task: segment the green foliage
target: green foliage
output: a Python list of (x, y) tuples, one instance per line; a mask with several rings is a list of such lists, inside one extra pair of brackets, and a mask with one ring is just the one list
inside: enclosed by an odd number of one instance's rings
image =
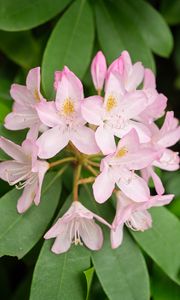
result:
[(22, 215), (18, 214), (16, 207), (18, 198), (22, 192), (15, 189), (9, 192), (2, 197), (0, 203), (0, 256), (5, 255), (17, 256), (18, 258), (22, 258), (37, 242), (41, 238), (53, 215), (59, 202), (59, 198), (61, 190), (61, 186), (58, 175), (57, 178), (54, 173), (47, 175), (45, 182), (40, 204), (38, 207), (32, 206), (26, 213)]
[(42, 65), (43, 86), (47, 96), (52, 97), (52, 88), (54, 76), (54, 71), (62, 69), (66, 64), (74, 72), (80, 77), (82, 78), (86, 71), (90, 62), (93, 43), (94, 35), (94, 31), (93, 18), (91, 8), (86, 0), (77, 0), (69, 7), (68, 11), (64, 14), (55, 27), (49, 39), (44, 55)]

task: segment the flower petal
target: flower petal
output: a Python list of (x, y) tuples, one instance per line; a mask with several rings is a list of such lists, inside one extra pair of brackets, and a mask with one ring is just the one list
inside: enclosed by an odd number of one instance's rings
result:
[(136, 62), (138, 63), (135, 63), (132, 67), (131, 73), (129, 74), (128, 79), (126, 83), (126, 90), (130, 92), (131, 91), (135, 90), (139, 85), (142, 82), (144, 74), (144, 67), (143, 67), (141, 62)]
[(99, 125), (102, 123), (103, 113), (103, 102), (102, 97), (98, 96), (94, 96), (86, 98), (82, 101), (81, 108), (81, 112), (84, 119), (91, 124), (98, 125)]
[(19, 162), (27, 162), (28, 159), (26, 154), (24, 152), (21, 146), (20, 146), (5, 138), (4, 137), (0, 137), (0, 148), (11, 157)]
[(36, 142), (39, 148), (39, 152), (38, 156), (41, 158), (50, 158), (54, 156), (67, 145), (69, 141), (69, 137), (68, 133), (65, 129), (61, 128), (60, 129), (59, 125), (48, 130), (41, 135)]
[(26, 164), (12, 160), (8, 160), (0, 163), (0, 178), (7, 182), (11, 185), (13, 185), (19, 182), (19, 180), (23, 180), (27, 177), (27, 173), (31, 172), (30, 171), (30, 166), (29, 166)]
[(6, 117), (5, 120), (5, 128), (9, 129), (10, 130), (19, 130), (27, 128), (31, 128), (32, 126), (36, 126), (36, 124), (39, 124), (39, 118), (35, 110), (36, 109), (34, 109), (30, 107), (21, 107), (21, 110), (14, 112), (9, 113)]
[(105, 156), (106, 155), (115, 152), (116, 148), (116, 146), (114, 136), (112, 131), (104, 126), (99, 126), (96, 131), (95, 134), (95, 138), (97, 143), (99, 147)]
[(39, 168), (38, 175), (38, 187), (36, 193), (35, 200), (34, 198), (34, 203), (37, 205), (39, 205), (40, 201), (41, 193), (42, 185), (45, 174), (47, 171), (49, 167), (49, 164), (47, 162), (43, 161), (37, 161), (38, 165), (38, 170)]
[(154, 183), (156, 191), (158, 194), (159, 195), (165, 194), (164, 193), (165, 191), (161, 180), (159, 176), (154, 172), (153, 168), (151, 168), (150, 173)]
[(96, 224), (94, 220), (85, 219), (81, 219), (80, 222), (80, 224), (79, 233), (83, 241), (88, 248), (92, 250), (98, 250), (102, 247), (103, 241), (103, 235), (101, 227), (97, 224)]
[(111, 246), (113, 250), (114, 249), (120, 246), (123, 240), (123, 231), (124, 223), (120, 224), (115, 228), (117, 229), (112, 229), (110, 233)]
[(97, 176), (95, 181), (93, 185), (93, 191), (95, 199), (98, 203), (102, 203), (106, 201), (112, 194), (113, 190), (115, 187), (115, 182), (112, 180), (107, 171), (104, 171)]
[(70, 228), (68, 227), (71, 225), (67, 224), (61, 224), (61, 229), (58, 236), (57, 237), (51, 249), (52, 251), (53, 252), (57, 254), (63, 253), (69, 250), (69, 249), (71, 245), (70, 232), (69, 233)]
[(18, 103), (24, 106), (29, 106), (33, 104), (35, 104), (34, 98), (32, 94), (27, 88), (26, 86), (21, 85), (17, 84), (13, 84), (11, 87), (10, 92), (12, 98)]
[(54, 101), (51, 101), (47, 102), (42, 102), (38, 103), (35, 107), (37, 111), (39, 117), (41, 121), (41, 122), (50, 127), (53, 127), (57, 125), (62, 124), (62, 122), (55, 105), (55, 103)]
[(95, 138), (95, 133), (92, 129), (85, 126), (80, 126), (71, 132), (71, 138), (70, 138), (72, 142), (76, 147), (79, 151), (85, 154), (95, 154), (99, 152), (100, 151), (97, 145)]
[(39, 92), (40, 90), (40, 67), (36, 67), (36, 68), (31, 69), (28, 74), (26, 80), (26, 85), (28, 89), (29, 90), (33, 92), (31, 93)]
[(37, 182), (36, 180), (33, 184), (25, 186), (25, 187), (21, 196), (18, 201), (17, 205), (17, 209), (19, 213), (23, 213), (30, 207), (34, 200), (35, 195), (37, 187)]

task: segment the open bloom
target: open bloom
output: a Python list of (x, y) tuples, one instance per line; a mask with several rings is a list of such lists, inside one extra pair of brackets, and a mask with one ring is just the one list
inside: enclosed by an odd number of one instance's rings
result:
[(98, 250), (102, 247), (103, 241), (103, 235), (101, 227), (97, 224), (95, 222), (94, 218), (100, 222), (107, 225), (111, 228), (111, 225), (104, 220), (104, 219), (97, 215), (92, 212), (86, 208), (78, 201), (74, 201), (66, 213), (60, 218), (57, 221), (48, 232), (44, 236), (45, 239), (56, 238), (54, 245), (53, 243), (52, 251), (57, 254), (65, 252), (69, 249), (72, 243), (76, 245), (80, 244), (81, 245), (85, 244), (89, 248), (92, 250)]
[(76, 77), (74, 73), (70, 71), (67, 67), (65, 67), (60, 77), (60, 80), (58, 84), (57, 92), (55, 101), (47, 102), (42, 102), (37, 105), (37, 111), (42, 122), (46, 125), (53, 128), (48, 130), (41, 135), (37, 141), (37, 143), (40, 147), (39, 148), (39, 157), (44, 158), (49, 158), (55, 155), (68, 144), (69, 140), (73, 143), (80, 152), (87, 154), (94, 154), (100, 151), (96, 143), (93, 130), (85, 126), (86, 122), (81, 115), (80, 106), (81, 100), (83, 100), (83, 88), (80, 80)]
[(122, 81), (120, 76), (117, 72), (113, 71), (109, 74), (106, 84), (104, 102), (102, 97), (98, 96), (93, 96), (85, 99), (82, 103), (81, 109), (84, 119), (88, 122), (97, 126), (95, 134), (96, 141), (98, 145), (102, 152), (106, 155), (115, 152), (116, 146), (114, 136), (121, 138), (126, 134), (133, 128), (137, 131), (139, 138), (141, 142), (148, 142), (150, 139), (150, 132), (148, 128), (143, 124), (139, 122), (135, 121), (138, 115), (145, 109), (146, 105), (146, 94), (142, 91), (132, 91), (127, 93), (125, 89)]
[(102, 90), (106, 74), (107, 68), (105, 56), (103, 55), (102, 51), (98, 51), (98, 52), (94, 58), (91, 65), (91, 74), (94, 85), (97, 91), (100, 92)]
[(136, 201), (145, 201), (149, 199), (150, 194), (149, 189), (145, 180), (136, 174), (135, 175), (134, 170), (139, 170), (150, 165), (159, 155), (159, 153), (151, 148), (145, 148), (139, 142), (138, 136), (135, 130), (133, 129), (119, 141), (117, 148), (114, 154), (109, 155), (102, 160), (101, 165), (101, 173), (96, 179), (93, 185), (94, 196), (97, 202), (102, 203), (108, 199), (111, 195), (115, 187), (115, 184), (129, 197)]
[(37, 155), (38, 149), (36, 145), (30, 140), (26, 140), (22, 143), (22, 147), (2, 137), (0, 139), (0, 148), (10, 156), (14, 159), (6, 161), (0, 163), (0, 178), (6, 181), (11, 185), (16, 185), (17, 189), (24, 189), (22, 195), (18, 201), (17, 205), (17, 209), (19, 213), (23, 213), (30, 207), (33, 202), (37, 205), (40, 203), (41, 188), (44, 176), (49, 167), (48, 163), (44, 161), (37, 160)]
[(180, 138), (180, 126), (178, 125), (178, 121), (175, 117), (174, 119), (174, 114), (171, 110), (170, 112), (167, 112), (164, 122), (164, 123), (160, 130), (155, 124), (151, 124), (150, 127), (152, 134), (151, 145), (155, 148), (153, 149), (157, 149), (161, 150), (161, 154), (158, 159), (154, 160), (151, 166), (142, 170), (142, 175), (145, 180), (148, 181), (151, 176), (153, 179), (157, 193), (160, 195), (164, 193), (164, 188), (162, 184), (161, 180), (158, 175), (154, 172), (153, 166), (159, 167), (160, 168), (164, 170), (173, 171), (178, 170), (179, 168), (179, 158), (178, 153), (166, 148), (173, 146)]
[(44, 126), (40, 120), (35, 107), (37, 103), (42, 102), (46, 102), (40, 92), (40, 68), (38, 67), (29, 71), (26, 80), (26, 86), (18, 84), (13, 84), (11, 87), (10, 93), (12, 97), (15, 101), (12, 112), (6, 116), (5, 121), (5, 128), (12, 130), (19, 130), (27, 128), (31, 128), (29, 132), (28, 137), (32, 137), (36, 138), (39, 130), (43, 130)]
[(146, 230), (151, 227), (152, 223), (152, 219), (150, 213), (146, 210), (152, 207), (166, 205), (170, 203), (175, 195), (171, 195), (155, 196), (149, 197), (149, 201), (137, 203), (133, 201), (121, 192), (119, 191), (117, 194), (117, 202), (116, 215), (113, 222), (112, 226), (111, 235), (111, 244), (112, 248), (117, 248), (122, 243), (123, 237), (123, 230), (124, 224), (133, 230), (138, 231), (142, 231)]

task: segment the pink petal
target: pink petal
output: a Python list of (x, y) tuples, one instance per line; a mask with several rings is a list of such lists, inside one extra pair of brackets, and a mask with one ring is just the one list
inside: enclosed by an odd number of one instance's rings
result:
[(49, 167), (49, 164), (47, 162), (43, 161), (39, 161), (37, 162), (38, 164), (38, 170), (39, 168), (38, 177), (38, 187), (36, 193), (35, 200), (34, 198), (34, 203), (37, 205), (39, 205), (40, 201), (41, 195), (42, 184), (44, 179), (45, 174), (47, 171)]
[(118, 144), (116, 154), (121, 148), (125, 147), (128, 151), (128, 153), (131, 152), (136, 152), (138, 151), (140, 146), (139, 139), (138, 135), (135, 129), (131, 129), (131, 131), (130, 131), (124, 136), (122, 138), (119, 142)]
[(114, 180), (112, 180), (108, 172), (104, 171), (97, 176), (95, 181), (93, 185), (93, 191), (95, 199), (98, 203), (102, 203), (106, 201), (112, 194), (113, 191), (115, 187), (115, 183)]
[(147, 104), (147, 99), (145, 93), (142, 91), (133, 91), (135, 92), (130, 92), (125, 95), (119, 107), (120, 107), (120, 112), (123, 117), (127, 119), (129, 119), (133, 118), (137, 116), (146, 108)]
[(150, 196), (150, 192), (147, 184), (144, 179), (143, 179), (139, 176), (136, 174), (126, 170), (127, 171), (123, 170), (122, 174), (125, 174), (116, 182), (118, 186), (122, 191), (125, 195), (131, 199), (136, 202), (141, 202), (148, 201), (148, 200)]
[(94, 85), (96, 89), (97, 90), (101, 90), (103, 87), (104, 81), (106, 74), (107, 68), (105, 56), (103, 55), (102, 51), (98, 51), (98, 52), (94, 58), (91, 65), (91, 74)]
[(178, 170), (179, 168), (180, 159), (179, 158), (178, 153), (173, 151), (169, 149), (165, 149), (160, 159), (153, 162), (153, 165), (158, 167), (164, 170), (173, 171)]
[(124, 224), (122, 224), (124, 223), (120, 224), (115, 228), (117, 229), (112, 229), (110, 233), (111, 246), (113, 250), (114, 249), (120, 246), (123, 240), (123, 230)]
[(80, 221), (80, 230), (79, 232), (82, 239), (85, 244), (89, 249), (94, 250), (98, 250), (102, 247), (103, 241), (103, 235), (102, 230), (98, 224), (96, 224), (94, 220), (82, 219)]
[(39, 117), (41, 121), (41, 122), (50, 127), (53, 127), (57, 125), (62, 124), (62, 122), (59, 115), (58, 116), (58, 111), (56, 108), (55, 103), (54, 101), (51, 101), (47, 102), (41, 102), (36, 105), (36, 109)]
[(63, 73), (62, 71), (56, 71), (54, 74), (54, 86), (55, 92), (57, 90), (59, 82), (60, 82), (62, 77)]
[(69, 250), (70, 246), (71, 246), (71, 242), (69, 230), (70, 230), (69, 225), (70, 224), (62, 224), (64, 225), (61, 230), (61, 231), (57, 237), (51, 249), (52, 251), (53, 252), (57, 254), (63, 253)]
[(30, 128), (27, 134), (26, 138), (34, 141), (38, 138), (39, 128), (40, 130), (40, 123), (36, 123), (34, 126), (30, 127)]
[(18, 145), (7, 139), (3, 137), (0, 137), (0, 148), (11, 157), (18, 161), (19, 162), (26, 162), (28, 159), (21, 146)]
[(45, 239), (48, 239), (57, 237), (57, 236), (62, 234), (65, 229), (66, 232), (67, 228), (67, 224), (62, 221), (62, 218), (59, 218), (53, 226), (48, 230), (44, 236)]
[(71, 136), (70, 138), (72, 142), (76, 147), (79, 151), (85, 154), (95, 154), (99, 152), (100, 151), (97, 145), (95, 138), (95, 133), (92, 129), (85, 126), (77, 127), (77, 128), (71, 132)]
[(146, 143), (150, 141), (151, 137), (151, 132), (147, 126), (141, 123), (134, 121), (130, 120), (128, 126), (124, 129), (126, 129), (126, 133), (129, 128), (129, 132), (133, 127), (135, 129), (138, 135), (140, 143)]
[(66, 67), (65, 67), (63, 71), (60, 83), (58, 86), (56, 96), (56, 105), (57, 109), (60, 109), (61, 106), (65, 99), (66, 100), (68, 98), (72, 99), (74, 102), (78, 102), (84, 98), (83, 95), (83, 87), (81, 82), (77, 76)]
[(173, 200), (174, 196), (173, 194), (169, 194), (167, 195), (160, 195), (152, 196), (146, 203), (142, 204), (144, 206), (141, 208), (145, 209), (148, 209), (152, 207), (155, 207), (167, 205)]
[(23, 213), (30, 207), (34, 200), (36, 188), (37, 186), (37, 181), (30, 185), (27, 185), (24, 189), (22, 194), (18, 201), (17, 205), (17, 209), (19, 213)]
[(107, 81), (106, 79), (105, 92), (104, 106), (106, 107), (106, 103), (108, 99), (109, 96), (114, 96), (119, 101), (121, 99), (125, 92), (125, 89), (123, 84), (122, 79), (118, 73), (113, 71), (108, 75)]
[(142, 62), (138, 62), (136, 63), (132, 66), (132, 69), (130, 75), (129, 73), (128, 79), (126, 83), (126, 90), (129, 91), (129, 92), (134, 90), (139, 86), (143, 79), (144, 75), (144, 68), (141, 63)]
[(48, 130), (45, 132), (38, 138), (37, 143), (37, 144), (39, 148), (39, 152), (38, 156), (41, 158), (50, 158), (54, 156), (68, 144), (69, 140), (69, 136), (68, 131), (63, 128), (59, 128), (61, 127), (57, 126), (53, 128)]
[(19, 179), (23, 179), (22, 180), (26, 178), (27, 174), (30, 170), (30, 166), (21, 162), (17, 162), (12, 160), (8, 160), (0, 163), (0, 178), (7, 182), (11, 185), (13, 185), (19, 182)]
[(155, 186), (156, 192), (157, 192), (159, 196), (160, 195), (164, 194), (164, 190), (165, 191), (161, 180), (159, 176), (154, 172), (153, 168), (151, 168), (151, 175)]
[(155, 89), (156, 89), (155, 75), (154, 74), (150, 69), (145, 69), (144, 72), (144, 87), (142, 88), (146, 89), (150, 89), (148, 88)]
[(11, 87), (10, 93), (12, 98), (18, 103), (22, 105), (29, 106), (35, 103), (34, 98), (31, 92), (28, 90), (26, 86), (21, 85), (17, 84), (13, 84)]
[(40, 67), (36, 67), (36, 68), (31, 69), (28, 74), (26, 80), (26, 85), (28, 89), (29, 90), (33, 92), (34, 93), (35, 91), (39, 92), (40, 90)]
[(82, 101), (81, 108), (81, 112), (84, 119), (91, 124), (98, 125), (99, 125), (102, 123), (103, 113), (103, 98), (99, 96), (93, 96), (91, 97), (86, 98)]
[(105, 156), (106, 155), (115, 152), (116, 148), (115, 140), (114, 137), (113, 132), (103, 126), (99, 126), (96, 131), (95, 134), (95, 138), (97, 143), (99, 147)]

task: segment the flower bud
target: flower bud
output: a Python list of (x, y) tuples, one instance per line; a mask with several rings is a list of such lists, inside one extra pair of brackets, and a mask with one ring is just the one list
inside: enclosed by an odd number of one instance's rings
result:
[(107, 69), (106, 61), (105, 57), (101, 51), (99, 51), (94, 58), (91, 65), (91, 73), (93, 82), (95, 87), (99, 94), (101, 90), (102, 90)]

